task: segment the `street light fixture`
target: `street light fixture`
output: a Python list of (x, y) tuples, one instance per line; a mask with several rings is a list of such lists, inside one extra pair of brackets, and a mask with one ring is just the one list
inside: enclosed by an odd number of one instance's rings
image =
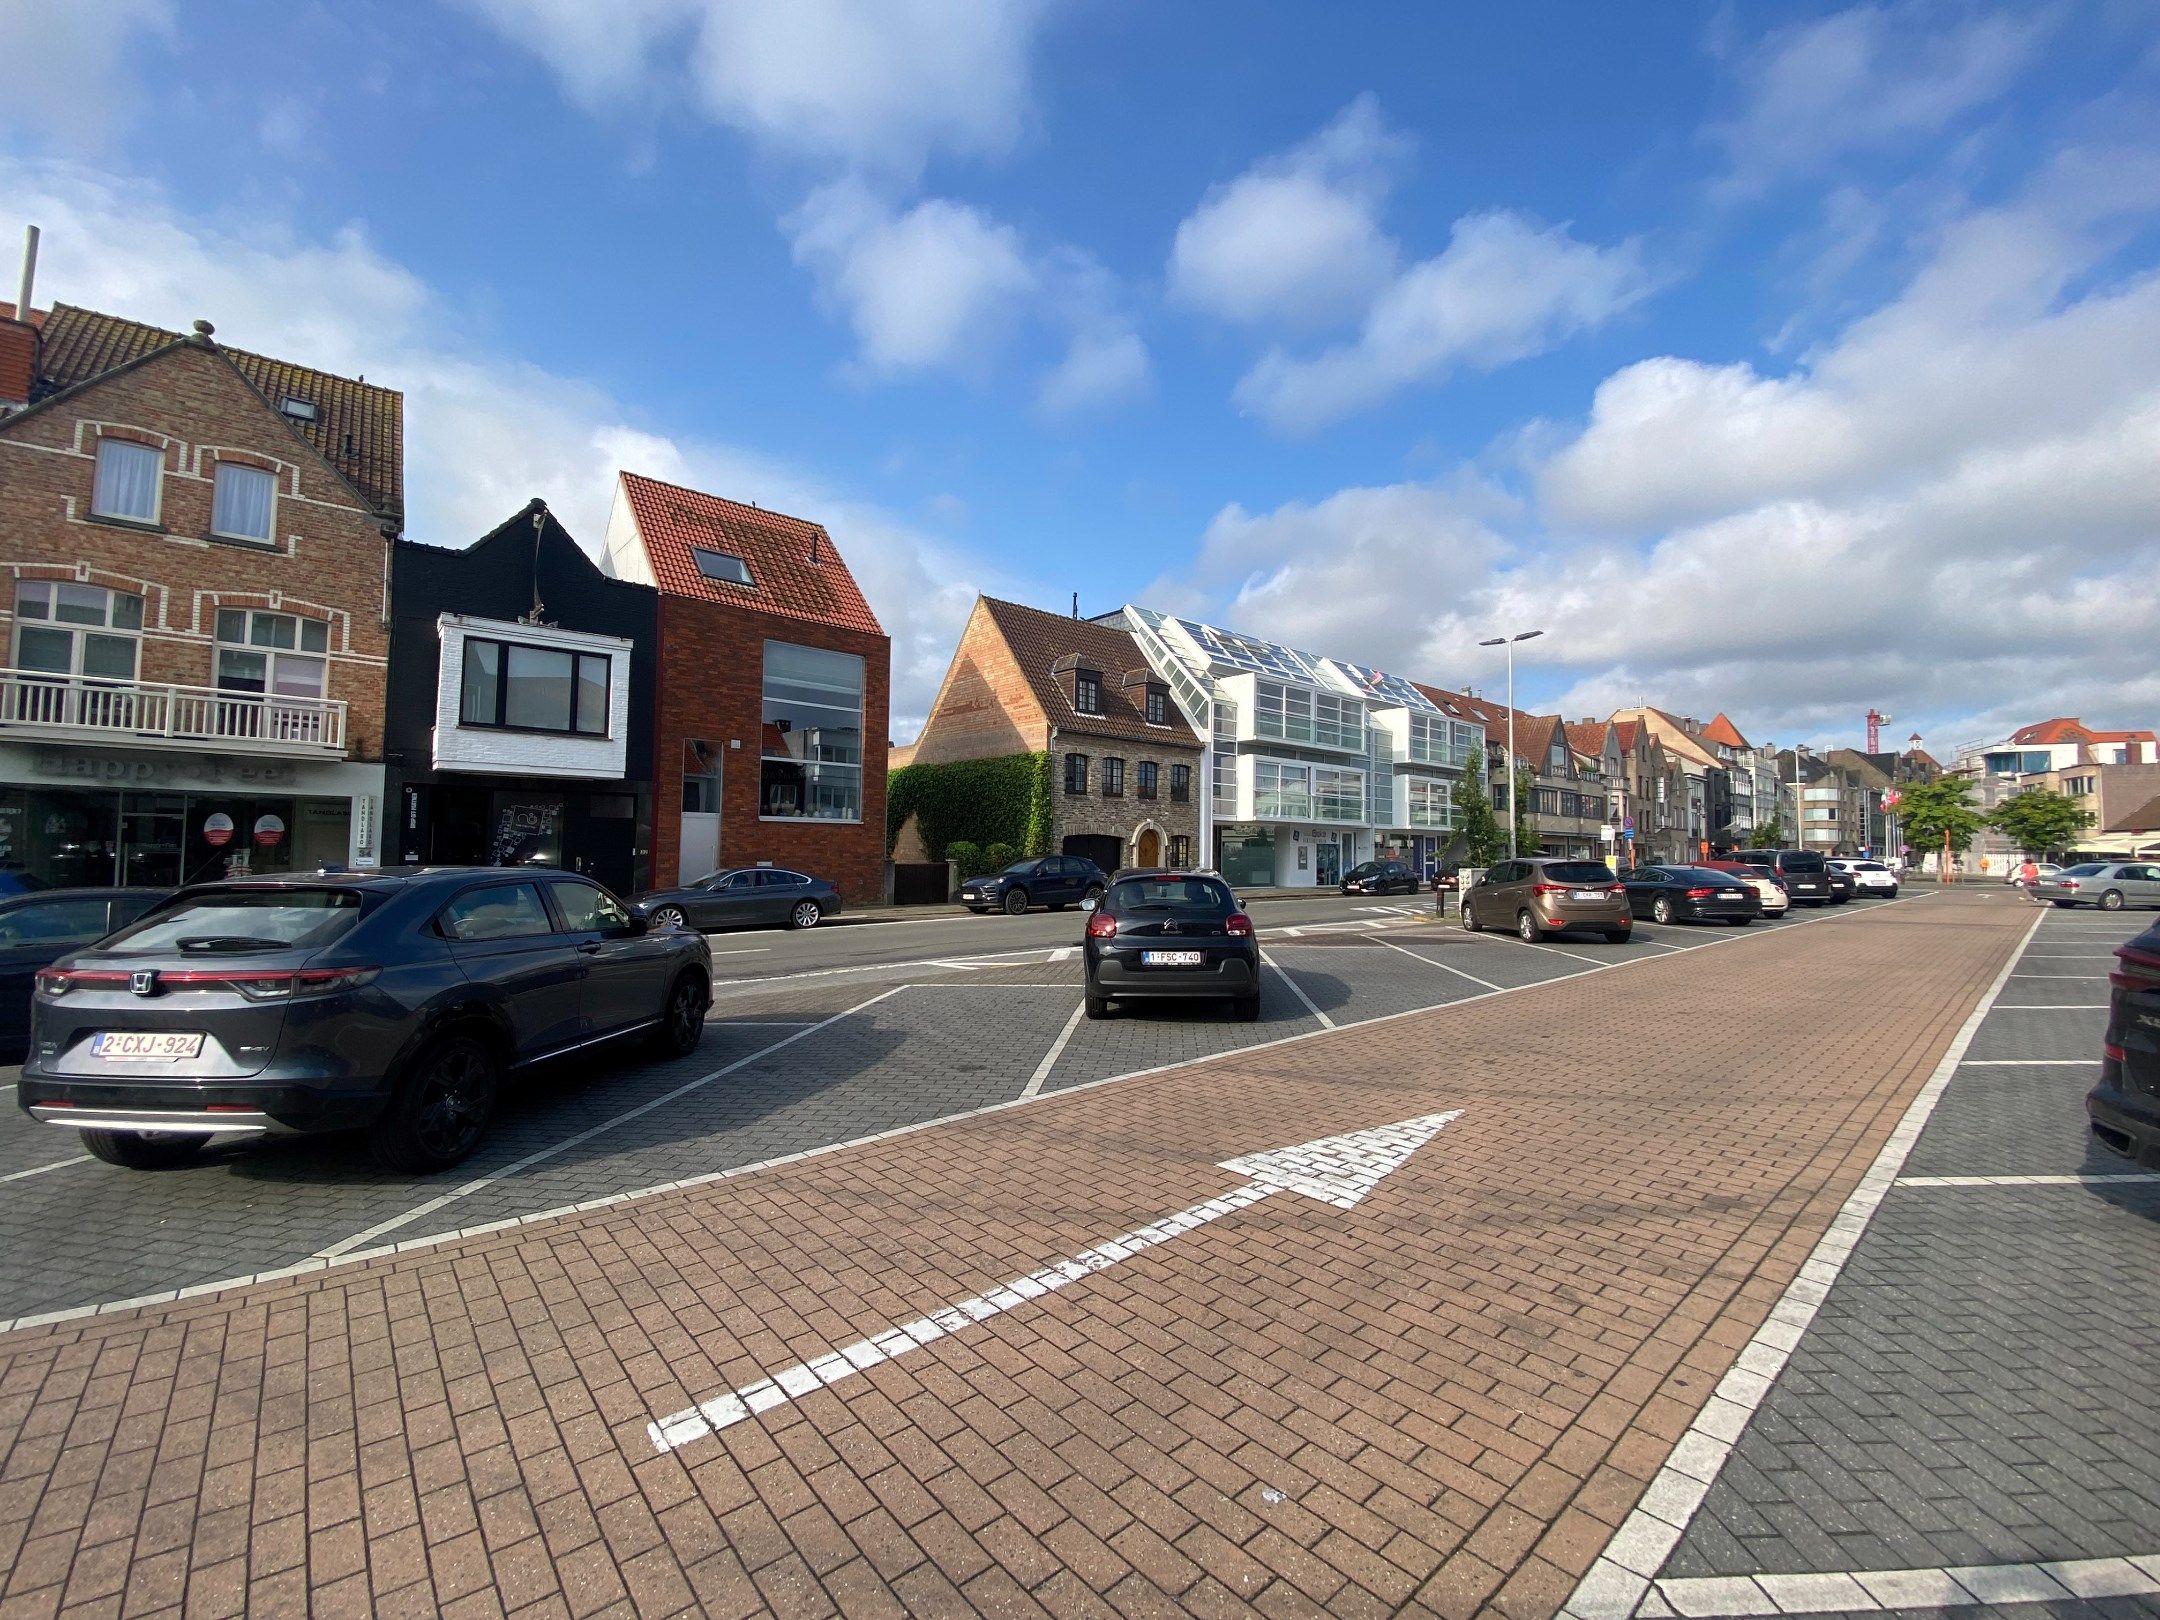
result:
[(1508, 729), (1506, 766), (1509, 779), (1509, 834), (1508, 843), (1510, 858), (1514, 859), (1518, 854), (1517, 828), (1519, 824), (1519, 805), (1517, 801), (1517, 767), (1515, 745), (1515, 707), (1513, 695), (1513, 644), (1542, 636), (1543, 630), (1532, 630), (1509, 636), (1482, 640), (1477, 644), (1482, 647), (1503, 646), (1507, 649), (1507, 689)]

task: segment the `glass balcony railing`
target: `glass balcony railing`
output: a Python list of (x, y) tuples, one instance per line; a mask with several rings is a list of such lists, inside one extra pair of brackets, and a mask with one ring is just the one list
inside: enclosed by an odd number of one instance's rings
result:
[(1259, 711), (1253, 715), (1254, 736), (1266, 739), (1360, 753), (1366, 749), (1366, 729), (1361, 725), (1344, 725), (1316, 721), (1308, 717), (1283, 715)]
[(1277, 792), (1256, 792), (1254, 799), (1254, 811), (1256, 818), (1264, 820), (1314, 819), (1312, 796), (1307, 792)]

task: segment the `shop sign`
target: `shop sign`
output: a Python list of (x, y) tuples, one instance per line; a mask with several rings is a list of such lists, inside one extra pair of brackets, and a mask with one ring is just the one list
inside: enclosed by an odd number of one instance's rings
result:
[(199, 754), (154, 758), (40, 748), (34, 752), (34, 771), (41, 777), (93, 782), (121, 786), (217, 786), (294, 787), (299, 779), (297, 768), (289, 762), (263, 761)]
[(222, 848), (230, 842), (234, 834), (235, 824), (230, 816), (222, 812), (215, 812), (204, 820), (202, 831), (205, 842), (214, 847)]
[(283, 840), (286, 832), (286, 825), (280, 817), (274, 814), (264, 814), (257, 819), (253, 828), (253, 837), (256, 844), (266, 848), (273, 848)]

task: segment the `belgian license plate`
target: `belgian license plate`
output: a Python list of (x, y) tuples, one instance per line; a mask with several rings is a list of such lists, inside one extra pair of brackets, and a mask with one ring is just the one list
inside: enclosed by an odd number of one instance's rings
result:
[(1597, 901), (1605, 898), (1604, 891), (1591, 889), (1578, 889), (1571, 892), (1571, 898), (1580, 901)]
[(1143, 966), (1181, 968), (1198, 967), (1204, 962), (1204, 953), (1194, 950), (1149, 950), (1141, 952)]
[(96, 1058), (114, 1060), (171, 1060), (190, 1059), (199, 1056), (204, 1038), (201, 1033), (153, 1032), (101, 1032), (93, 1035), (90, 1044), (91, 1055)]

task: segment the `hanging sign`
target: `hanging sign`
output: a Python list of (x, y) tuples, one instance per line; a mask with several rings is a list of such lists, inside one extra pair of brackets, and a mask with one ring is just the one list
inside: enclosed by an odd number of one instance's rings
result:
[(202, 835), (206, 843), (214, 847), (222, 847), (228, 844), (234, 835), (235, 825), (231, 817), (223, 812), (214, 812), (206, 818), (202, 827)]
[(286, 826), (282, 819), (274, 814), (265, 814), (257, 819), (253, 828), (253, 836), (255, 843), (266, 848), (274, 847), (282, 841), (286, 832)]

